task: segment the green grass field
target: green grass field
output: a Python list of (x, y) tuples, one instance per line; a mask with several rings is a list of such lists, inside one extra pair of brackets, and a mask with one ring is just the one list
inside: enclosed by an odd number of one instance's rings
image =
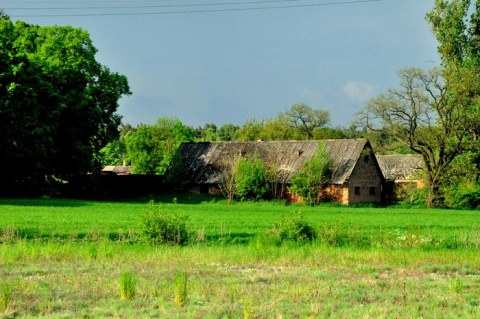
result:
[[(19, 199), (0, 199), (0, 318), (323, 318), (480, 318), (480, 213), (476, 211), (429, 210), (396, 206), (387, 208), (323, 206), (311, 207), (287, 205), (283, 202), (243, 202), (228, 206), (224, 199), (191, 195), (157, 197), (156, 202), (162, 211), (189, 215), (188, 226), (192, 233), (191, 244), (183, 247), (149, 245), (138, 240), (142, 214), (147, 210), (148, 199), (136, 201), (114, 202), (50, 199), (25, 200)], [(316, 241), (304, 244), (271, 242), (265, 235), (272, 226), (300, 210), (319, 235)], [(121, 298), (125, 272), (133, 278), (133, 298)], [(187, 285), (178, 283), (183, 277)]]

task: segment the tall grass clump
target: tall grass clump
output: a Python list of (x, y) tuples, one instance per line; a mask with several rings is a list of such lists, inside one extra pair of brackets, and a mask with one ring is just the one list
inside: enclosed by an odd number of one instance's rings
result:
[(155, 205), (153, 200), (148, 203), (148, 208), (142, 216), (141, 225), (141, 232), (144, 239), (150, 243), (155, 244), (153, 245), (161, 244), (184, 245), (188, 243), (189, 234), (187, 227), (188, 216), (174, 213), (166, 213), (161, 210), (159, 206)]
[(6, 313), (8, 312), (10, 304), (12, 299), (13, 293), (13, 289), (11, 284), (7, 283), (0, 283), (0, 311)]
[(130, 300), (134, 299), (136, 292), (136, 280), (134, 276), (131, 272), (122, 272), (120, 275), (119, 283), (120, 291), (120, 296), (121, 300)]
[(312, 241), (317, 238), (317, 233), (314, 227), (307, 221), (302, 213), (299, 211), (291, 214), (291, 216), (287, 218), (283, 218), (280, 223), (275, 223), (270, 230), (268, 230), (267, 236), (273, 239), (278, 242), (292, 241), (295, 242), (305, 242)]
[(175, 276), (174, 285), (174, 305), (177, 306), (183, 306), (186, 304), (187, 298), (187, 272), (185, 271), (178, 271)]

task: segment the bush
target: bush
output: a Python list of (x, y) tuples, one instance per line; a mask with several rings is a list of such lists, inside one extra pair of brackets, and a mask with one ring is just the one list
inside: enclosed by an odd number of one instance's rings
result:
[(403, 204), (419, 206), (425, 207), (426, 206), (429, 189), (427, 185), (425, 187), (413, 189), (404, 196)]
[(263, 161), (255, 157), (249, 158), (239, 158), (235, 164), (235, 170), (234, 183), (237, 196), (242, 199), (248, 199), (259, 200), (265, 198), (269, 189), (268, 176)]
[(309, 224), (305, 219), (304, 215), (300, 212), (292, 213), (292, 216), (288, 218), (285, 218), (279, 223), (274, 224), (272, 228), (268, 231), (268, 235), (274, 239), (282, 242), (287, 241), (302, 242), (311, 241), (317, 238), (317, 233), (314, 227)]
[(317, 153), (315, 157), (305, 162), (304, 166), (291, 180), (291, 187), (288, 188), (290, 192), (301, 197), (303, 202), (312, 206), (319, 203), (320, 199), (320, 193), (325, 185), (327, 184), (331, 177), (331, 168), (332, 162), (326, 149), (324, 144), (319, 144)]
[(480, 185), (477, 183), (462, 183), (456, 186), (452, 186), (446, 190), (445, 195), (445, 204), (450, 207), (457, 208), (472, 209), (476, 209), (480, 207)]
[(153, 200), (148, 203), (148, 208), (142, 217), (142, 235), (144, 239), (153, 244), (161, 244), (184, 245), (188, 243), (189, 235), (187, 227), (188, 216), (184, 215), (171, 214), (167, 214), (161, 211), (159, 207), (155, 205)]

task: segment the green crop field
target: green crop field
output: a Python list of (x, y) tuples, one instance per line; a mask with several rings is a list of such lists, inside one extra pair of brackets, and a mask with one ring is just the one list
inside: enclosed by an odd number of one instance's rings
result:
[[(141, 240), (142, 217), (149, 210), (148, 199), (135, 201), (115, 202), (51, 199), (0, 199), (0, 318), (323, 318), (480, 318), (480, 211), (430, 210), (398, 206), (385, 208), (323, 205), (313, 207), (287, 205), (283, 202), (238, 202), (230, 206), (221, 198), (190, 195), (156, 197), (156, 207), (166, 214), (188, 215), (189, 244), (184, 246), (153, 245)], [(300, 213), (316, 229), (318, 236), (313, 242), (300, 243), (271, 241), (268, 234), (273, 225), (292, 218), (294, 213)]]

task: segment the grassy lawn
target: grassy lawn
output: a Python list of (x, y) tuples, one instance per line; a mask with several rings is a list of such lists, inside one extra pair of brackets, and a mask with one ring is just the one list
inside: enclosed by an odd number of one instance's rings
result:
[[(188, 215), (193, 244), (183, 247), (153, 246), (137, 241), (141, 217), (147, 209), (148, 199), (131, 202), (98, 202), (75, 200), (43, 199), (36, 200), (0, 199), (0, 318), (134, 318), (470, 318), (480, 318), (480, 232), (478, 211), (428, 210), (403, 207), (388, 208), (321, 206), (317, 207), (287, 206), (284, 202), (236, 203), (230, 207), (220, 198), (184, 195), (156, 198), (157, 204), (163, 211)], [(272, 226), (299, 210), (317, 230), (320, 237), (312, 244), (276, 243), (267, 240), (265, 235)], [(128, 300), (121, 300), (120, 280), (126, 272), (135, 280), (134, 297)], [(178, 283), (185, 274), (186, 287)], [(177, 300), (186, 297), (184, 304)]]

